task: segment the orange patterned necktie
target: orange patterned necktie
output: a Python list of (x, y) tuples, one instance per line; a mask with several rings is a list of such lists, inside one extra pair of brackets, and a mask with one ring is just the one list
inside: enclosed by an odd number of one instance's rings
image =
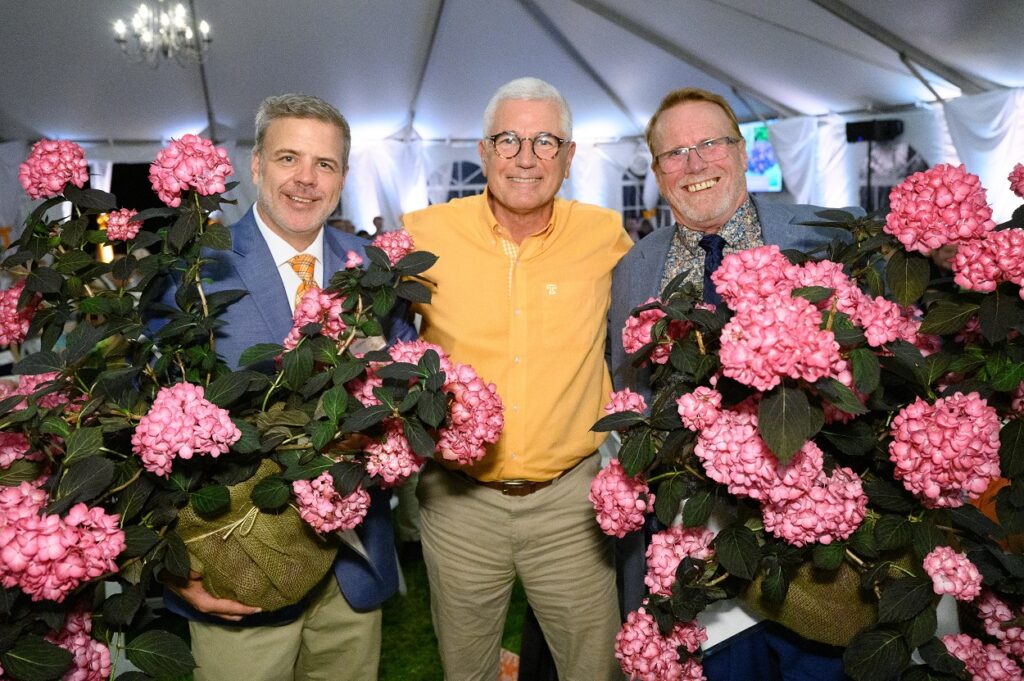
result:
[(306, 254), (301, 254), (293, 257), (288, 261), (291, 267), (301, 280), (295, 295), (295, 304), (297, 307), (303, 296), (310, 289), (318, 286), (314, 278), (315, 265), (316, 260), (314, 256)]

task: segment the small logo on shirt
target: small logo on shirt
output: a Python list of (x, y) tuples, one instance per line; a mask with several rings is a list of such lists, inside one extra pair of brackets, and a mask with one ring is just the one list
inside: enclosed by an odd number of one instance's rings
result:
[(546, 290), (548, 295), (551, 296), (557, 295), (558, 291), (558, 284), (550, 283), (546, 285)]

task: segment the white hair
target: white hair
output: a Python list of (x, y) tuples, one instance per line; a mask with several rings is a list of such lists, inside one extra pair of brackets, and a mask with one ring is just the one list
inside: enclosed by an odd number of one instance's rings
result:
[(510, 100), (517, 101), (552, 101), (559, 107), (561, 132), (567, 139), (572, 139), (572, 116), (568, 103), (555, 87), (546, 82), (534, 77), (523, 77), (511, 81), (501, 86), (492, 97), (484, 111), (483, 120), (483, 129), (484, 135), (490, 134), (497, 108), (501, 102)]

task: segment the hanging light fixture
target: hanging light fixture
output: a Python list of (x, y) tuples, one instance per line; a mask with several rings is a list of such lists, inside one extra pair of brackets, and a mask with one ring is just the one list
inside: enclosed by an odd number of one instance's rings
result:
[(209, 24), (205, 20), (199, 21), (194, 31), (194, 20), (183, 4), (178, 3), (171, 8), (165, 6), (164, 0), (158, 0), (154, 10), (142, 3), (129, 23), (117, 18), (113, 25), (115, 40), (125, 54), (133, 60), (147, 63), (155, 68), (162, 59), (173, 59), (183, 66), (201, 61), (211, 41)]

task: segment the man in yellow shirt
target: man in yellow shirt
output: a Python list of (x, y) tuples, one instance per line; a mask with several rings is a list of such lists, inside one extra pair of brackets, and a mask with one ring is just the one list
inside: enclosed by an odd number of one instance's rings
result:
[(492, 680), (497, 676), (501, 635), (513, 582), (518, 574), (550, 646), (561, 681), (621, 679), (613, 652), (619, 620), (611, 546), (597, 526), (587, 492), (600, 464), (596, 451), (605, 434), (591, 432), (612, 387), (605, 362), (605, 334), (612, 270), (631, 245), (617, 212), (555, 197), (569, 170), (574, 151), (571, 115), (565, 100), (552, 86), (534, 78), (521, 78), (499, 88), (486, 109), (479, 153), (488, 183), (485, 193), (407, 214), (402, 221), (419, 249), (438, 254), (439, 262), (426, 274), (434, 282), (433, 301), (415, 310), (423, 316), (421, 337), (442, 346), (454, 360), (471, 364), (485, 380), (495, 383), (506, 410), (502, 437), (481, 462), (461, 469), (435, 460), (423, 470), (419, 484), (423, 550), (431, 586), (432, 612), (446, 678), (451, 681)]

